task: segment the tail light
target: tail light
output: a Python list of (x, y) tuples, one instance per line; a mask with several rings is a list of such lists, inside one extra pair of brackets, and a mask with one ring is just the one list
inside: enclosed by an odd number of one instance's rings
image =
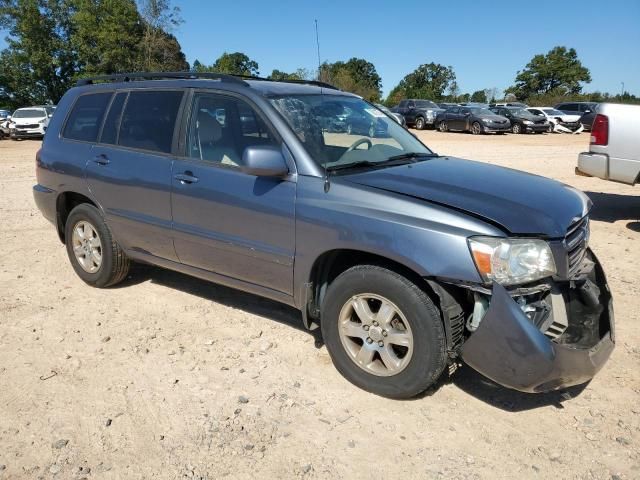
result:
[(609, 127), (608, 117), (601, 114), (597, 114), (594, 120), (591, 131), (591, 139), (590, 144), (604, 146), (608, 145)]

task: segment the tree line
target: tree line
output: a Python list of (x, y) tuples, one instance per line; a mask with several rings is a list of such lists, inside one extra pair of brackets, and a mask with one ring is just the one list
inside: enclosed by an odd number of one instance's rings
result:
[[(190, 66), (173, 32), (183, 22), (179, 8), (172, 6), (170, 0), (0, 0), (0, 27), (8, 31), (7, 47), (0, 52), (0, 106), (12, 108), (35, 104), (57, 103), (66, 90), (82, 77), (136, 71), (179, 71), (214, 72), (248, 76), (260, 76), (259, 63), (242, 52), (224, 52), (211, 66), (196, 60)], [(317, 70), (298, 69), (292, 73), (275, 69), (266, 77), (275, 80), (319, 80), (357, 94), (370, 101), (394, 105), (404, 98), (424, 98), (439, 102), (478, 102), (485, 103), (502, 99), (502, 92), (496, 88), (488, 88), (468, 93), (460, 93), (454, 68), (436, 63), (424, 63), (408, 74), (383, 99), (382, 80), (373, 64), (365, 59), (353, 57), (345, 61), (323, 62)], [(532, 105), (551, 104), (566, 100), (614, 101), (640, 104), (640, 99), (626, 92), (616, 95), (605, 93), (583, 93), (583, 86), (591, 81), (590, 71), (579, 61), (576, 50), (558, 46), (544, 54), (535, 55), (522, 71), (517, 72), (514, 84), (503, 93), (507, 99), (524, 101)]]

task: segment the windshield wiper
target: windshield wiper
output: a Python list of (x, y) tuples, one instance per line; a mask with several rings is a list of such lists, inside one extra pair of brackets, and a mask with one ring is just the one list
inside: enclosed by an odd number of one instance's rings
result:
[(385, 160), (373, 162), (365, 160), (345, 164), (326, 167), (328, 171), (336, 171), (349, 169), (366, 168), (377, 168), (402, 165), (408, 163), (415, 163), (417, 158), (435, 157), (439, 156), (434, 153), (424, 153), (411, 152), (393, 156)]
[(386, 162), (391, 161), (410, 159), (422, 158), (427, 157), (429, 158), (438, 157), (438, 154), (434, 153), (414, 152), (405, 153), (389, 157)]

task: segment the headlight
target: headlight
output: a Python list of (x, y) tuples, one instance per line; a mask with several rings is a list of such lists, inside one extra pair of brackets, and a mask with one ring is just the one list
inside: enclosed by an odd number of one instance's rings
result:
[(550, 276), (556, 273), (556, 268), (552, 253), (547, 242), (537, 239), (486, 237), (473, 237), (468, 240), (471, 252), (478, 270), (485, 282), (495, 281), (503, 285), (522, 284)]
[(41, 124), (44, 124), (47, 120), (46, 118), (41, 120), (37, 123)]
[(484, 118), (481, 120), (485, 123), (491, 123), (491, 120), (486, 118)]
[(531, 125), (534, 123), (531, 121), (525, 120), (524, 119), (523, 124), (527, 125)]
[(434, 112), (429, 110), (429, 111), (426, 112), (426, 116), (431, 119), (435, 117), (435, 113)]

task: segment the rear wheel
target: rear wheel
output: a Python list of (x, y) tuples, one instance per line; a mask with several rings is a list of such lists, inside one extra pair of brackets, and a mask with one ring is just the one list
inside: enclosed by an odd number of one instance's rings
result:
[(130, 261), (121, 248), (112, 237), (111, 233), (97, 208), (88, 204), (82, 204), (75, 207), (70, 213), (65, 225), (65, 237), (68, 256), (73, 267), (79, 277), (89, 285), (100, 288), (114, 285), (124, 279), (128, 273), (130, 266)]
[(445, 334), (439, 311), (424, 291), (406, 278), (385, 268), (369, 265), (354, 267), (344, 272), (330, 285), (323, 303), (321, 324), (324, 341), (335, 366), (346, 379), (363, 389), (379, 395), (394, 398), (410, 398), (425, 390), (438, 379), (446, 365)]
[(517, 134), (518, 134), (522, 133), (522, 128), (520, 124), (518, 123), (514, 123), (511, 128), (512, 133)]
[(425, 127), (425, 122), (424, 118), (420, 117), (417, 117), (415, 121), (415, 128), (418, 130), (423, 130)]
[(471, 130), (474, 135), (478, 135), (482, 133), (482, 128), (479, 122), (474, 122), (472, 125)]
[(443, 121), (440, 122), (439, 126), (439, 130), (442, 132), (447, 132), (448, 130), (448, 126), (447, 122), (443, 120)]

